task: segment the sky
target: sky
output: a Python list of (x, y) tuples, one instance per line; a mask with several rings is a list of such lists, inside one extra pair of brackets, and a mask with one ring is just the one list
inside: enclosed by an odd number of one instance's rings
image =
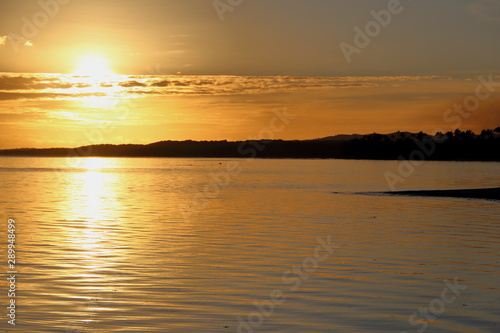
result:
[[(146, 68), (159, 64), (165, 73), (202, 74), (333, 76), (342, 75), (426, 75), (440, 73), (473, 72), (499, 70), (500, 43), (497, 38), (500, 31), (500, 0), (401, 0), (401, 13), (393, 15), (391, 21), (362, 53), (353, 57), (352, 64), (347, 64), (339, 46), (341, 42), (353, 43), (355, 26), (363, 28), (373, 18), (370, 12), (388, 9), (388, 0), (242, 0), (241, 4), (223, 12), (221, 20), (212, 0), (59, 0), (65, 4), (60, 4), (55, 0), (40, 0), (50, 8), (55, 8), (54, 1), (58, 4), (47, 24), (24, 32), (39, 31), (26, 37), (34, 46), (20, 47), (19, 53), (12, 52), (9, 40), (0, 50), (0, 72), (71, 73), (79, 55), (96, 51), (108, 57), (115, 71), (124, 74), (148, 74)], [(8, 36), (11, 32), (23, 37), (23, 17), (33, 23), (33, 18), (42, 8), (40, 1), (28, 0), (19, 1), (0, 0), (0, 36)], [(39, 23), (45, 23), (38, 15)]]
[[(94, 126), (88, 119), (109, 119), (112, 109), (125, 100), (135, 100), (133, 115), (103, 140), (110, 143), (145, 143), (168, 139), (245, 139), (267, 124), (261, 115), (270, 115), (273, 109), (286, 107), (296, 113), (299, 120), (276, 137), (291, 139), (307, 139), (344, 133), (390, 132), (400, 130), (431, 132), (438, 127), (449, 128), (442, 118), (447, 109), (474, 93), (480, 79), (492, 75), (494, 81), (500, 73), (500, 0), (245, 0), (241, 1), (217, 0), (0, 0), (0, 74), (0, 144), (0, 148), (70, 146), (82, 141), (74, 128)], [(452, 124), (458, 127), (479, 130), (487, 125), (500, 126), (498, 92), (494, 91), (479, 107), (481, 111)], [(230, 77), (227, 90), (220, 87), (223, 80), (206, 76), (222, 75)], [(68, 75), (42, 78), (31, 73), (58, 73)], [(79, 81), (70, 75), (91, 75), (87, 81)], [(302, 77), (302, 81), (287, 79), (279, 83), (280, 78)], [(107, 74), (129, 75), (130, 77), (103, 77)], [(345, 86), (338, 86), (332, 78), (340, 78)], [(180, 83), (189, 85), (183, 91)]]

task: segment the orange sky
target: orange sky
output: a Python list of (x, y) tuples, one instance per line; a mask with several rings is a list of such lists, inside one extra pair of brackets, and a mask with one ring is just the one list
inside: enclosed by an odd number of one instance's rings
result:
[[(210, 140), (215, 139), (242, 140), (254, 135), (267, 126), (275, 108), (286, 108), (297, 117), (275, 136), (284, 139), (307, 139), (340, 134), (379, 132), (453, 130), (457, 127), (478, 131), (499, 126), (499, 105), (500, 45), (497, 40), (500, 29), (500, 0), (384, 1), (260, 0), (246, 1), (223, 10), (204, 0), (84, 0), (34, 0), (10, 1), (0, 0), (0, 73), (0, 118), (0, 148), (71, 146), (94, 143), (147, 143), (162, 140)], [(481, 99), (474, 112), (446, 111), (454, 105), (475, 96), (480, 77), (487, 78), (492, 76), (487, 98)], [(98, 135), (98, 142), (88, 142), (88, 133), (99, 129), (103, 122), (114, 128)], [(130, 104), (134, 105), (124, 114), (115, 111)], [(55, 73), (47, 76), (29, 73)]]
[[(310, 139), (338, 134), (406, 131), (434, 133), (436, 129), (451, 131), (458, 127), (478, 131), (484, 128), (495, 128), (500, 122), (500, 103), (496, 92), (490, 93), (480, 80), (487, 80), (500, 87), (500, 76), (481, 76), (475, 79), (443, 77), (347, 77), (339, 78), (208, 76), (120, 76), (97, 78), (66, 75), (0, 74), (0, 127), (0, 148), (75, 146), (105, 143), (149, 143), (164, 140), (244, 140), (250, 137), (258, 137), (261, 130), (267, 128), (277, 109), (284, 109), (294, 116), (283, 130), (275, 133), (275, 138), (290, 139)], [(452, 108), (454, 104), (463, 105), (469, 96), (474, 98), (477, 88), (480, 95), (490, 95), (479, 103), (475, 111), (459, 113)]]

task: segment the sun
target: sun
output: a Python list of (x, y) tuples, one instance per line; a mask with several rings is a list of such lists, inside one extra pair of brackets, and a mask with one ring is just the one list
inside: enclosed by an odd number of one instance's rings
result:
[(74, 74), (83, 76), (87, 76), (95, 78), (99, 78), (107, 76), (114, 75), (112, 71), (109, 66), (109, 63), (106, 58), (100, 56), (92, 55), (88, 55), (90, 56), (85, 56), (80, 59), (77, 66)]

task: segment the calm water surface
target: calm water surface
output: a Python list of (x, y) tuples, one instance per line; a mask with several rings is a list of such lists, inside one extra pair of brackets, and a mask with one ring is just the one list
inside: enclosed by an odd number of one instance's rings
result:
[[(315, 332), (430, 332), (500, 332), (500, 205), (494, 201), (445, 198), (423, 198), (359, 195), (352, 192), (389, 190), (383, 172), (397, 170), (397, 161), (174, 159), (87, 158), (71, 160), (60, 158), (0, 158), (0, 225), (3, 262), (2, 276), (6, 277), (6, 231), (8, 218), (15, 218), (17, 226), (17, 326), (8, 325), (5, 306), (0, 325), (1, 331), (38, 332), (238, 332)], [(500, 187), (500, 163), (426, 162), (398, 190)], [(337, 246), (331, 254), (322, 249), (323, 262), (313, 259), (319, 238), (325, 241), (329, 238)], [(270, 294), (277, 289), (282, 293), (281, 299), (263, 316), (255, 304), (272, 304)], [(447, 304), (440, 299), (446, 280), (463, 286), (456, 296), (448, 289)], [(4, 277), (0, 294), (2, 306), (7, 305), (7, 282)], [(242, 170), (238, 174), (226, 172), (228, 167)], [(429, 311), (426, 318), (418, 310)]]

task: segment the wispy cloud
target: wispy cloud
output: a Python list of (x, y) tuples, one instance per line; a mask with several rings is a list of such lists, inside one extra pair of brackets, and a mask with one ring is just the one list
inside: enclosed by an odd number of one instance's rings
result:
[[(17, 37), (15, 38), (11, 36), (0, 36), (0, 46), (2, 46), (6, 45), (9, 40), (14, 42), (20, 45), (29, 47), (33, 47), (35, 45), (29, 40), (25, 39), (21, 37)], [(16, 39), (16, 38), (21, 38), (17, 40)]]
[(40, 98), (65, 98), (88, 96), (124, 96), (128, 94), (136, 96), (143, 95), (184, 96), (203, 95), (213, 96), (220, 95), (250, 95), (288, 92), (317, 89), (346, 89), (371, 88), (383, 85), (396, 85), (406, 81), (431, 80), (435, 78), (418, 76), (410, 77), (308, 77), (286, 76), (214, 76), (164, 75), (153, 76), (149, 75), (123, 76), (104, 82), (92, 83), (85, 77), (71, 75), (19, 74), (11, 75), (5, 74), (0, 77), (0, 99), (16, 99), (23, 98), (27, 99)]

